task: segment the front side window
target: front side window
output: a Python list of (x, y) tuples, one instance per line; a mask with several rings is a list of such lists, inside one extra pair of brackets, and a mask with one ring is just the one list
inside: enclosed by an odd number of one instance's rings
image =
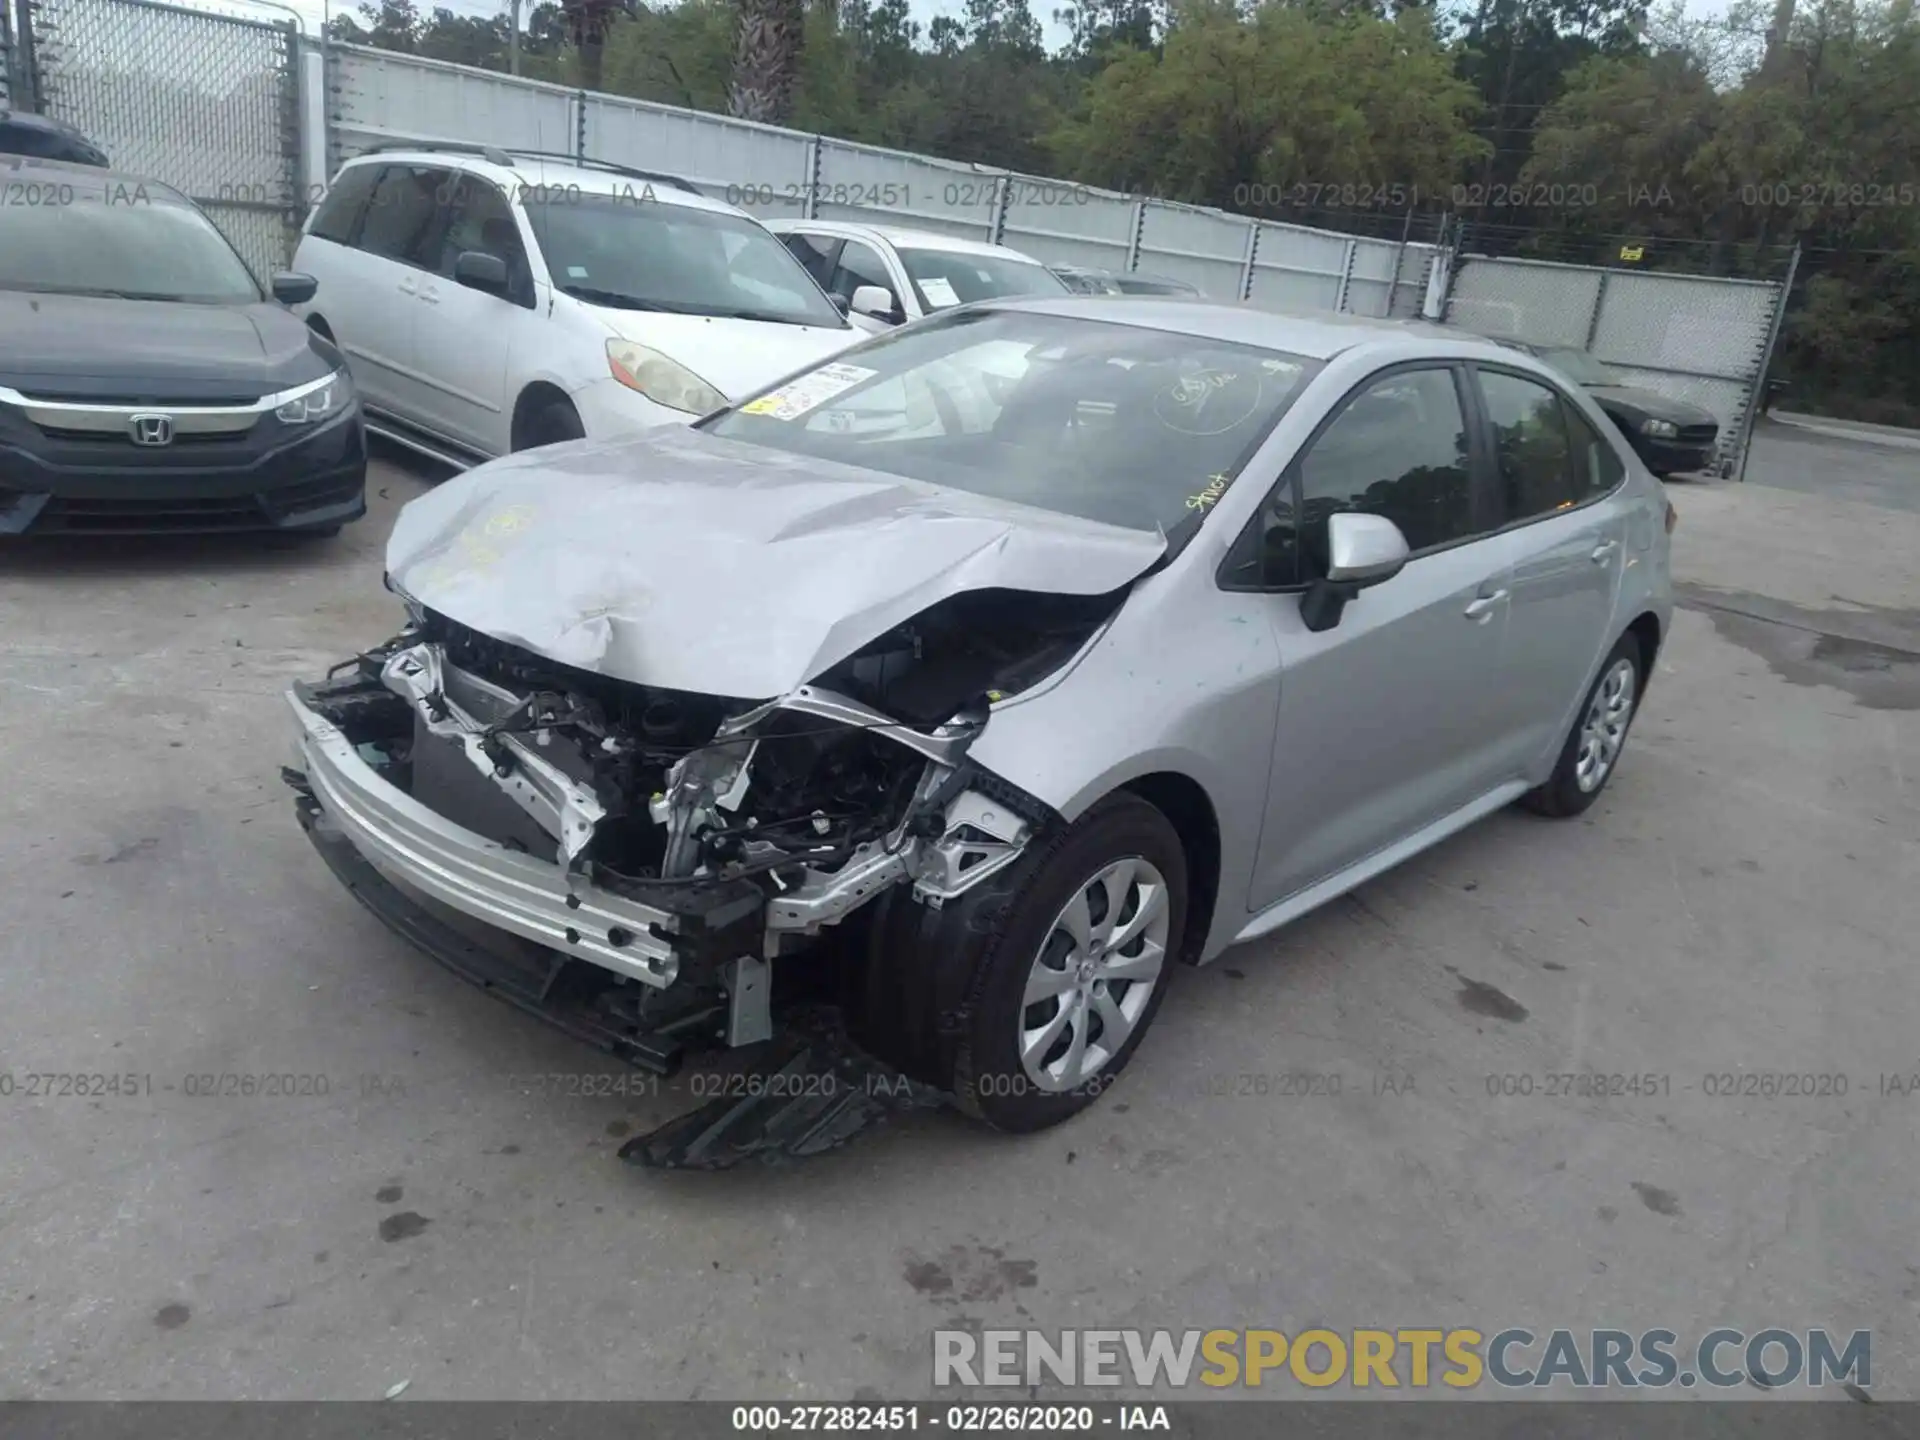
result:
[(876, 287), (886, 291), (892, 301), (895, 315), (900, 314), (900, 303), (890, 274), (880, 255), (869, 246), (857, 241), (848, 240), (843, 246), (829, 288), (830, 293), (850, 302), (855, 289), (863, 285)]
[(495, 256), (506, 264), (511, 295), (528, 295), (529, 272), (519, 230), (505, 196), (494, 184), (473, 175), (459, 176), (453, 191), (446, 224), (439, 240), (435, 268), (439, 274), (452, 278), (459, 255), (471, 251)]
[(452, 190), (452, 176), (447, 170), (417, 165), (391, 165), (384, 168), (371, 194), (359, 234), (358, 248), (375, 255), (420, 268), (432, 268), (437, 256), (428, 252), (444, 204)]
[(1464, 539), (1475, 531), (1468, 430), (1452, 370), (1443, 367), (1395, 371), (1374, 380), (1352, 398), (1297, 462), (1301, 499), (1302, 579), (1325, 573), (1327, 517), (1340, 510), (1376, 514), (1394, 521), (1415, 553)]
[(648, 187), (630, 193), (598, 194), (570, 192), (526, 203), (526, 213), (554, 287), (587, 303), (641, 311), (658, 311), (844, 329), (847, 324), (785, 244), (756, 222), (743, 216), (658, 199)]
[(358, 165), (343, 170), (336, 178), (336, 182), (321, 201), (309, 230), (311, 236), (343, 244), (350, 244), (380, 169), (377, 165)]
[(838, 237), (807, 233), (791, 232), (781, 237), (787, 247), (801, 263), (811, 277), (824, 289), (830, 289), (834, 257), (841, 242)]
[(901, 261), (925, 311), (931, 312), (981, 300), (1019, 296), (1058, 296), (1071, 293), (1065, 283), (1041, 264), (998, 256), (932, 249), (910, 248), (899, 251)]
[(89, 183), (62, 179), (59, 185), (72, 192), (72, 204), (0, 205), (0, 290), (214, 304), (251, 304), (263, 298), (258, 284), (227, 240), (199, 210), (158, 190), (127, 181)]
[(701, 424), (715, 436), (889, 473), (1148, 532), (1201, 522), (1319, 365), (1300, 357), (1196, 336), (1070, 317), (987, 310), (933, 319), (872, 341)]
[(1480, 371), (1478, 379), (1493, 432), (1498, 504), (1498, 524), (1507, 524), (1569, 508), (1577, 502), (1573, 481), (1573, 462), (1564, 406), (1556, 392), (1534, 381), (1501, 372)]

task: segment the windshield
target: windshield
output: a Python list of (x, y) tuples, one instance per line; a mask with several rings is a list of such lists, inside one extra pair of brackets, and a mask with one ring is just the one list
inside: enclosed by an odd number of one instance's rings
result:
[(929, 312), (985, 299), (1030, 295), (1055, 296), (1070, 293), (1066, 284), (1041, 264), (1008, 257), (931, 249), (900, 249), (899, 255), (924, 309)]
[(1139, 295), (1194, 296), (1199, 293), (1195, 288), (1182, 282), (1141, 276), (1117, 276), (1114, 283), (1121, 293)]
[(1204, 517), (1319, 365), (1297, 356), (1190, 335), (1074, 317), (989, 309), (932, 319), (867, 344), (700, 425), (717, 436), (863, 467), (1140, 530), (1167, 530)]
[(625, 309), (665, 311), (846, 330), (846, 322), (782, 242), (747, 217), (654, 199), (651, 189), (643, 196), (593, 196), (570, 192), (525, 205), (554, 287), (590, 303)]
[(1618, 374), (1585, 352), (1573, 350), (1546, 350), (1538, 352), (1538, 358), (1558, 369), (1571, 380), (1582, 385), (1616, 385), (1621, 383)]
[(1071, 292), (1079, 294), (1101, 295), (1115, 293), (1114, 288), (1108, 280), (1096, 273), (1085, 271), (1065, 271), (1057, 270), (1053, 272)]
[(227, 241), (200, 212), (136, 182), (74, 183), (65, 173), (39, 182), (17, 182), (16, 189), (47, 192), (44, 203), (0, 204), (0, 289), (178, 302), (249, 304), (263, 299), (257, 283)]

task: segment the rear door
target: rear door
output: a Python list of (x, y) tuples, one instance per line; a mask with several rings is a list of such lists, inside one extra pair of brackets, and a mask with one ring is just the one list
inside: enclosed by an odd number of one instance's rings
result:
[(1484, 504), (1486, 463), (1463, 368), (1449, 364), (1420, 364), (1391, 369), (1356, 387), (1290, 468), (1288, 480), (1269, 498), (1261, 521), (1269, 563), (1297, 571), (1296, 591), (1324, 570), (1326, 517), (1343, 510), (1385, 515), (1402, 529), (1413, 554), (1398, 576), (1358, 593), (1332, 628), (1316, 633), (1305, 627), (1297, 594), (1275, 594), (1273, 614), (1282, 660), (1279, 719), (1270, 793), (1249, 905), (1257, 910), (1307, 889), (1484, 795), (1500, 782), (1496, 695), (1510, 590), (1505, 541), (1489, 531)]
[(1478, 364), (1472, 369), (1494, 463), (1493, 500), (1511, 574), (1512, 595), (1500, 684), (1506, 772), (1513, 777), (1537, 775), (1556, 753), (1595, 669), (1614, 638), (1610, 633), (1626, 551), (1628, 508), (1621, 493), (1626, 470), (1610, 446), (1558, 390), (1538, 376)]

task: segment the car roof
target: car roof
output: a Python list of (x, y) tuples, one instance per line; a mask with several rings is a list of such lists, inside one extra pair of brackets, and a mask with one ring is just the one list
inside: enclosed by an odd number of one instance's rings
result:
[(1127, 296), (1014, 298), (978, 302), (971, 308), (1021, 310), (1127, 324), (1264, 348), (1321, 361), (1360, 348), (1408, 348), (1438, 351), (1440, 341), (1454, 354), (1498, 358), (1503, 352), (1495, 343), (1469, 331), (1418, 321), (1390, 320), (1332, 313), (1295, 313), (1193, 297)]
[(466, 150), (426, 146), (415, 149), (383, 147), (351, 158), (342, 168), (373, 163), (412, 164), (454, 169), (490, 180), (511, 197), (529, 190), (554, 190), (578, 194), (651, 199), (657, 202), (745, 217), (746, 211), (700, 192), (678, 187), (689, 183), (672, 176), (571, 162), (566, 159), (495, 151), (499, 158)]
[(174, 187), (154, 179), (83, 162), (51, 159), (0, 150), (0, 171), (4, 171), (8, 180), (18, 182), (51, 181), (85, 198), (111, 191), (118, 192), (144, 191), (148, 199), (157, 193), (181, 204), (193, 203)]
[(951, 253), (1001, 257), (1021, 263), (1043, 264), (1034, 257), (1014, 248), (937, 231), (894, 226), (788, 217), (771, 222), (771, 227), (780, 232), (800, 229), (841, 237), (883, 241), (897, 249), (935, 249)]

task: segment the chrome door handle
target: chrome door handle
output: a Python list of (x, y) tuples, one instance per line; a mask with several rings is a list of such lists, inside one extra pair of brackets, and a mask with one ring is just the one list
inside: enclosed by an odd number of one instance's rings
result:
[(1507, 600), (1510, 592), (1506, 589), (1502, 588), (1489, 594), (1477, 597), (1466, 606), (1463, 613), (1467, 618), (1477, 621), (1483, 621), (1489, 617), (1495, 608)]
[(436, 305), (440, 302), (436, 287), (430, 286), (419, 290), (419, 298), (427, 303)]
[(1606, 565), (1619, 547), (1619, 541), (1610, 539), (1598, 544), (1591, 553), (1591, 560), (1598, 565)]
[(401, 294), (414, 295), (418, 293), (416, 282), (410, 278), (400, 281), (397, 288)]

